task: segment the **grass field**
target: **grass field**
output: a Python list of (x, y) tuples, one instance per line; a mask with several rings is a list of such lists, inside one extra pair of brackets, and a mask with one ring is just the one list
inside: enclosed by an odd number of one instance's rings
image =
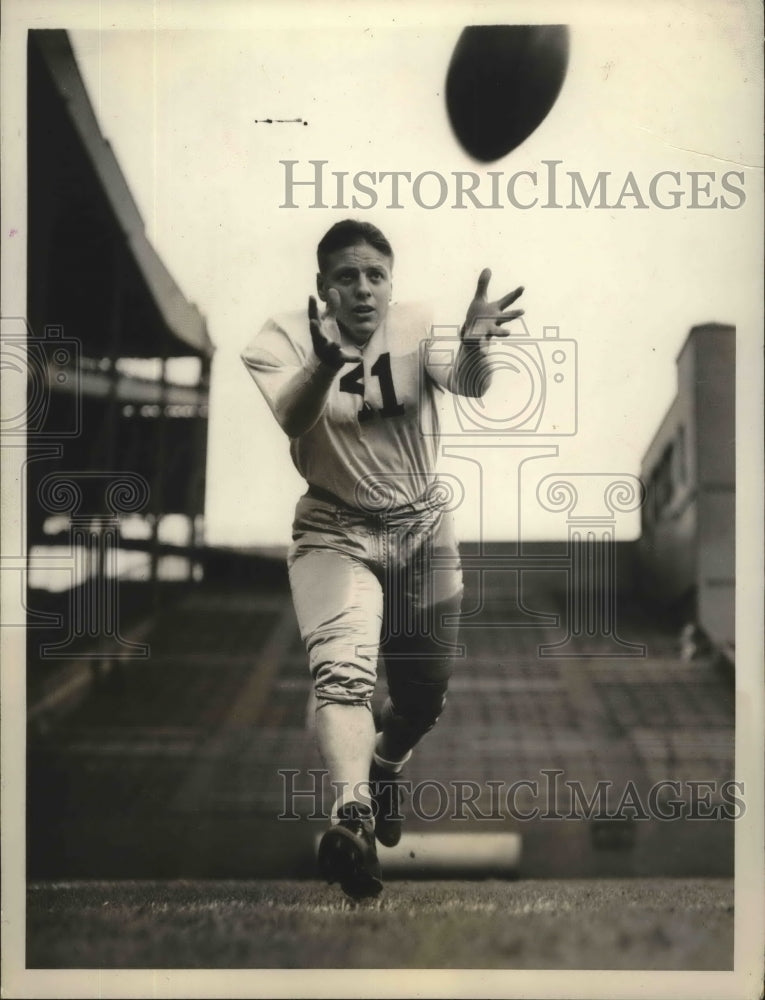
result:
[(338, 889), (316, 881), (104, 882), (37, 883), (29, 886), (27, 918), (27, 968), (222, 969), (273, 968), (423, 968), (713, 970), (733, 968), (733, 882), (727, 879), (601, 879), (597, 880), (388, 882), (380, 899), (353, 905)]

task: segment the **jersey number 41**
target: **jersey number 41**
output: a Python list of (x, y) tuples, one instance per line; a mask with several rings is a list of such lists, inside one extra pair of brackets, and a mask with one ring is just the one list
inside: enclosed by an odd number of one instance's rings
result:
[(358, 416), (359, 422), (364, 422), (370, 419), (377, 413), (384, 418), (399, 416), (404, 413), (404, 405), (398, 402), (392, 377), (389, 351), (380, 355), (370, 370), (371, 374), (377, 377), (380, 384), (380, 389), (383, 405), (381, 409), (375, 410), (365, 399), (365, 389), (363, 363), (359, 364), (340, 379), (339, 386), (341, 391), (359, 395), (362, 401)]

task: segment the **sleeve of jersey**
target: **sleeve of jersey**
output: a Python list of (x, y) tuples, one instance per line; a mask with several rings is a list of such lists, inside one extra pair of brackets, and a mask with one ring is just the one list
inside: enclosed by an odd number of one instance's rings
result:
[(300, 436), (314, 424), (325, 404), (334, 375), (312, 352), (306, 352), (279, 322), (270, 319), (241, 353), (242, 361), (263, 395), (280, 426), (292, 438)]

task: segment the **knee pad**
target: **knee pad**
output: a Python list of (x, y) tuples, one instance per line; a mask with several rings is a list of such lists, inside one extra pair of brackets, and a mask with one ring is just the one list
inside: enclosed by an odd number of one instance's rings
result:
[(421, 682), (409, 681), (398, 678), (395, 683), (389, 683), (389, 697), (383, 706), (381, 721), (385, 729), (394, 722), (400, 726), (406, 726), (413, 734), (424, 735), (435, 725), (445, 705), (448, 680)]

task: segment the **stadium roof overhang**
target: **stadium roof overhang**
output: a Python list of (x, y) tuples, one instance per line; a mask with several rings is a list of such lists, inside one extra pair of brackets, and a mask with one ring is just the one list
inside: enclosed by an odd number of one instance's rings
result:
[(101, 132), (74, 57), (66, 30), (39, 30), (28, 33), (28, 99), (29, 257), (28, 276), (29, 320), (35, 335), (43, 335), (43, 326), (55, 324), (80, 341), (83, 353), (97, 357), (111, 353), (108, 345), (118, 338), (121, 356), (166, 357), (193, 355), (210, 358), (214, 349), (203, 317), (195, 305), (188, 302), (145, 235), (144, 224), (113, 151)]

